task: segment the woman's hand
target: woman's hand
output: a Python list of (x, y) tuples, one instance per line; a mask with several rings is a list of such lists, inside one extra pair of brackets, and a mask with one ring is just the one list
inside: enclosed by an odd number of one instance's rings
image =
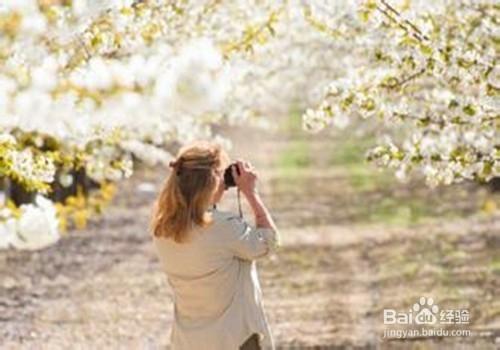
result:
[(231, 169), (233, 177), (235, 181), (236, 185), (243, 194), (248, 197), (249, 196), (257, 194), (257, 190), (256, 183), (258, 179), (257, 173), (253, 167), (248, 161), (244, 161), (239, 159), (236, 163), (239, 171), (239, 175), (236, 171), (234, 165)]
[(258, 174), (249, 162), (241, 160), (237, 160), (236, 165), (238, 168), (240, 173), (238, 175), (234, 166), (231, 169), (233, 177), (238, 188), (245, 196), (255, 216), (255, 225), (259, 228), (269, 228), (276, 232), (278, 231), (271, 216), (257, 190), (257, 186)]

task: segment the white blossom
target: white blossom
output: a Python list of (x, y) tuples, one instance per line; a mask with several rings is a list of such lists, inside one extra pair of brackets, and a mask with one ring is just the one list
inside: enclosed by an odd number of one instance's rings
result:
[[(34, 204), (25, 204), (20, 207), (21, 215), (17, 221), (15, 226), (16, 230), (15, 236), (10, 232), (11, 244), (15, 249), (38, 250), (50, 246), (56, 243), (60, 238), (58, 227), (59, 223), (56, 214), (56, 209), (51, 201), (41, 196), (37, 196), (36, 200)], [(9, 228), (11, 231), (14, 227), (11, 221)]]

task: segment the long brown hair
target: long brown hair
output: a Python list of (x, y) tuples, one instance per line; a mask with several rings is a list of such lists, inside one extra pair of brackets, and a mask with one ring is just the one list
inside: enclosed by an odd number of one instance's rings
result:
[(177, 242), (183, 242), (188, 232), (196, 225), (205, 227), (212, 222), (211, 214), (207, 212), (213, 194), (216, 190), (218, 185), (216, 172), (220, 172), (229, 164), (229, 159), (226, 153), (219, 144), (206, 141), (196, 141), (180, 149), (175, 160), (170, 163), (172, 170), (168, 176), (154, 206), (151, 224), (152, 233), (156, 237), (171, 237)]

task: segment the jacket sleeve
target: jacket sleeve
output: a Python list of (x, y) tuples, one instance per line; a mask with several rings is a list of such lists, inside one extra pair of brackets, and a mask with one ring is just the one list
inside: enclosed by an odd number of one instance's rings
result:
[(229, 231), (229, 248), (234, 255), (245, 260), (254, 260), (265, 256), (272, 252), (277, 250), (280, 245), (280, 241), (279, 232), (276, 231), (270, 228), (264, 228), (254, 227), (238, 216), (232, 216), (226, 219), (227, 227)]

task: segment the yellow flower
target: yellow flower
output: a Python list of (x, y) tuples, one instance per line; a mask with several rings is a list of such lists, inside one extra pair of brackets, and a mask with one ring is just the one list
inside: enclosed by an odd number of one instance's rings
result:
[(493, 199), (489, 198), (490, 199), (486, 199), (484, 203), (483, 202), (482, 211), (485, 213), (489, 215), (493, 214), (497, 209), (497, 204)]

